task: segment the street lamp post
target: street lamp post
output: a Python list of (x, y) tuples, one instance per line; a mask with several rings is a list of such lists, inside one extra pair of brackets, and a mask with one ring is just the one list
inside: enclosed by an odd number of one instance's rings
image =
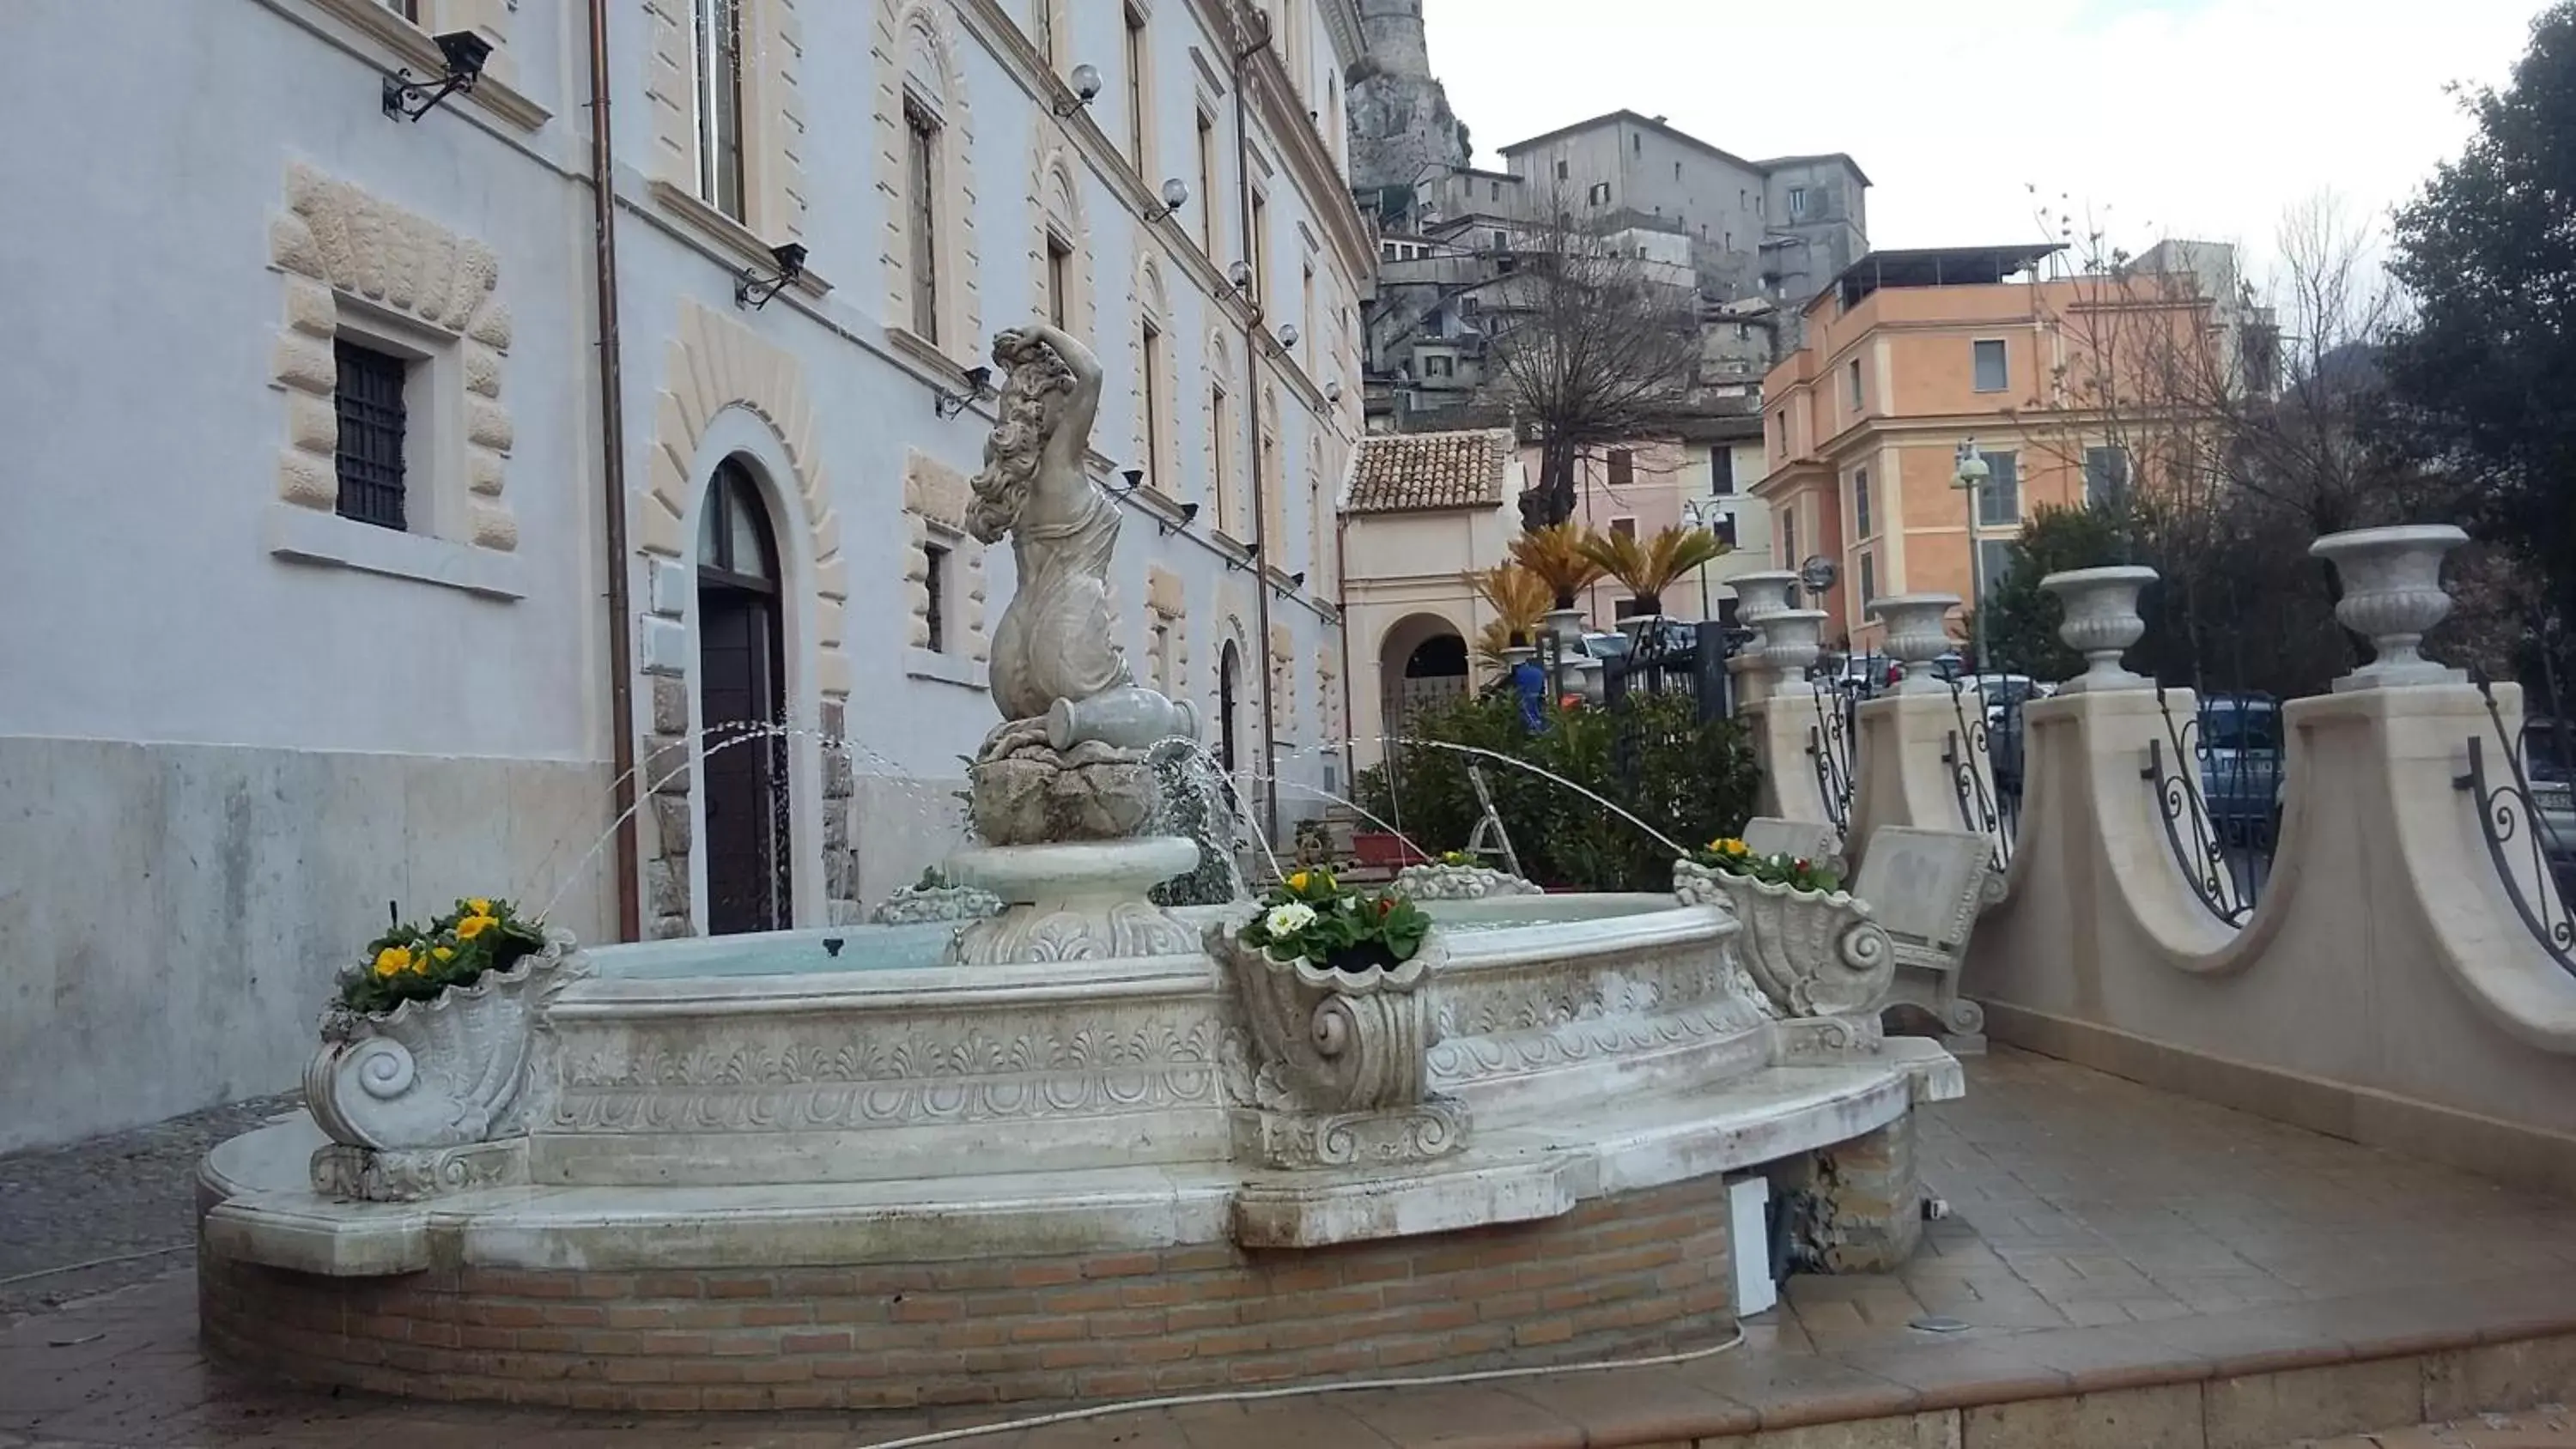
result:
[[(1712, 528), (1712, 520), (1724, 517), (1723, 509), (1713, 500), (1687, 500), (1682, 504), (1683, 517), (1691, 528)], [(1707, 571), (1708, 565), (1704, 563), (1698, 568), (1702, 607), (1701, 620), (1711, 619), (1710, 585)]]
[(1966, 497), (1967, 545), (1971, 578), (1971, 616), (1976, 670), (1982, 674), (1990, 671), (1986, 645), (1987, 627), (1982, 559), (1977, 533), (1980, 512), (1979, 491), (1990, 475), (1990, 467), (1977, 447), (1974, 438), (1970, 437), (1960, 445), (1957, 453), (1954, 485), (1963, 491)]

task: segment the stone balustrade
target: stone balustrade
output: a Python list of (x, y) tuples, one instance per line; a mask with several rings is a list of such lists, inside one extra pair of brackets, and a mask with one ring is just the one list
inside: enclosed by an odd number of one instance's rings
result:
[[(2316, 545), (2343, 573), (2342, 622), (2377, 641), (2377, 657), (2322, 695), (2285, 704), (2286, 776), (2277, 849), (2260, 902), (2232, 923), (2208, 904), (2165, 813), (2201, 764), (2173, 722), (2193, 719), (2197, 699), (2126, 672), (2118, 654), (2141, 634), (2134, 605), (2145, 570), (2088, 570), (2047, 581), (2068, 606), (2064, 639), (2089, 657), (2085, 677), (2023, 709), (2023, 798), (2005, 891), (1978, 924), (1962, 987), (1985, 1007), (1991, 1037), (2331, 1133), (2558, 1190), (2576, 1190), (2576, 976), (2542, 940), (2568, 918), (2537, 850), (2490, 843), (2501, 810), (2532, 831), (2528, 800), (2513, 799), (2512, 754), (2523, 716), (2518, 688), (2482, 689), (2419, 653), (2420, 638), (2451, 606), (2437, 583), (2441, 555), (2463, 540), (2456, 528), (2419, 528), (2334, 536)], [(1864, 704), (1850, 838), (1857, 849), (1885, 824), (1959, 829), (1957, 722), (1946, 693), (1899, 691)], [(1929, 601), (1886, 600), (1900, 658), (1929, 648)], [(1772, 786), (1789, 814), (1808, 802), (1811, 780), (1802, 756)]]

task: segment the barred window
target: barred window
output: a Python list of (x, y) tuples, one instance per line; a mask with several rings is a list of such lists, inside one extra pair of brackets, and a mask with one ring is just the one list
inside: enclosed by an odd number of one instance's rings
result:
[(938, 544), (928, 544), (924, 546), (927, 607), (925, 618), (928, 636), (927, 647), (933, 652), (946, 652), (946, 601), (949, 549)]
[(404, 500), (405, 386), (407, 363), (402, 359), (343, 339), (336, 342), (337, 482), (337, 513), (353, 520), (397, 530), (406, 529)]

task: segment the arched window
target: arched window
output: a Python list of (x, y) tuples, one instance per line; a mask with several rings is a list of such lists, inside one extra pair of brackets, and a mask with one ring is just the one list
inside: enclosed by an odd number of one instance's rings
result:
[(1245, 527), (1243, 509), (1236, 497), (1237, 466), (1234, 458), (1241, 443), (1232, 413), (1233, 392), (1230, 349), (1221, 331), (1210, 334), (1208, 355), (1209, 395), (1208, 409), (1210, 458), (1207, 478), (1216, 531), (1240, 539)]
[(1236, 772), (1238, 764), (1237, 726), (1237, 702), (1239, 690), (1240, 654), (1235, 642), (1228, 640), (1222, 646), (1219, 665), (1218, 732), (1218, 761), (1228, 776)]
[(1175, 492), (1172, 431), (1175, 381), (1171, 358), (1169, 301), (1157, 268), (1148, 260), (1139, 268), (1138, 287), (1137, 379), (1139, 459), (1154, 486), (1168, 495)]

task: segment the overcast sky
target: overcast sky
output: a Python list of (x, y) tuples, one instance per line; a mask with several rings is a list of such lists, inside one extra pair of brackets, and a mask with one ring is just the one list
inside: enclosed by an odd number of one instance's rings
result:
[(2284, 207), (2331, 188), (2357, 216), (2385, 216), (2467, 133), (2449, 82), (2505, 82), (2541, 0), (1843, 0), (1804, 4), (1764, 0), (1424, 0), (1432, 64), (1472, 134), (1478, 166), (1500, 167), (1497, 147), (1612, 109), (1635, 109), (1744, 157), (1844, 150), (1875, 182), (1868, 199), (1870, 241), (1878, 247), (2019, 242), (2042, 236), (2029, 184), (2052, 204), (2062, 192), (2133, 250), (2163, 234), (2248, 243), (2261, 269)]

